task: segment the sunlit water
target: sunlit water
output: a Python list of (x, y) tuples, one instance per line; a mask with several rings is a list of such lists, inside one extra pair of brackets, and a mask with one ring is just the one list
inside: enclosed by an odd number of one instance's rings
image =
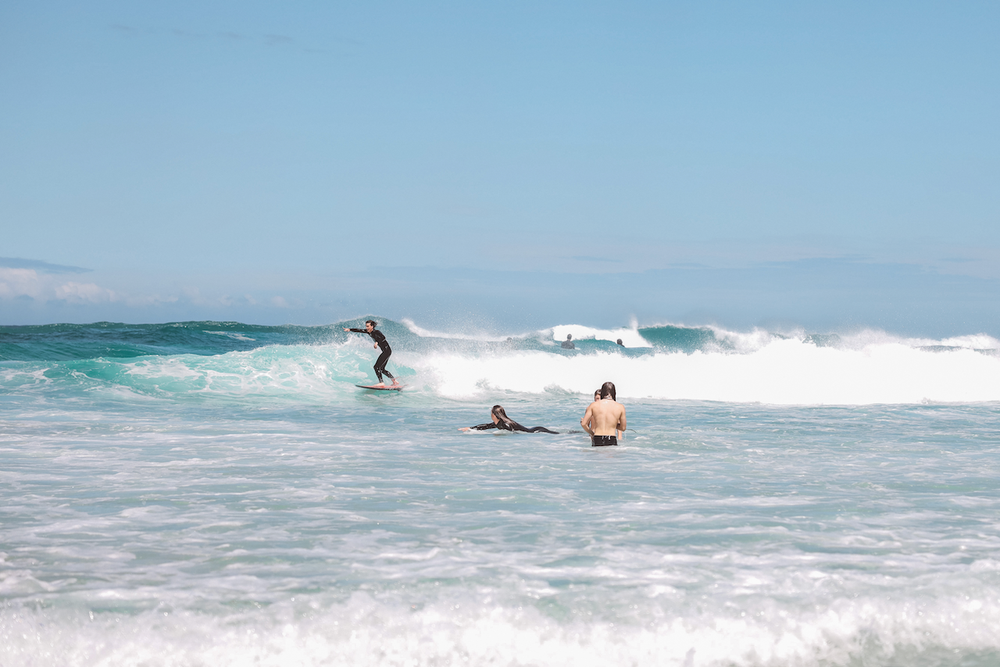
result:
[[(630, 369), (692, 363), (701, 356), (716, 364), (763, 363), (754, 351), (629, 351), (603, 347), (570, 352), (538, 343), (449, 351), (450, 344), (425, 332), (399, 347), (390, 364), (409, 386), (403, 393), (367, 393), (352, 384), (370, 380), (371, 346), (355, 337), (216, 352), (2, 361), (0, 379), (0, 666), (20, 665), (828, 665), (997, 665), (1000, 660), (1000, 406), (996, 401), (811, 404), (716, 401), (644, 396), (627, 386), (644, 380)], [(619, 448), (592, 449), (578, 424), (594, 387), (615, 379), (631, 428)], [(985, 390), (996, 356), (967, 348), (921, 351), (911, 344), (893, 352), (939, 366), (981, 363)], [(561, 434), (462, 433), (457, 428), (483, 422), (495, 402), (525, 426), (546, 425)], [(502, 378), (524, 360), (519, 377), (543, 388), (511, 386)], [(839, 353), (879, 357), (891, 343)], [(535, 377), (563, 364), (565, 379)]]

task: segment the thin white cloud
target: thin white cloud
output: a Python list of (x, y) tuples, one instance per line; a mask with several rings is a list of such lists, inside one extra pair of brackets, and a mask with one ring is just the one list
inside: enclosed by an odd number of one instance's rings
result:
[[(186, 287), (176, 294), (132, 293), (117, 291), (92, 282), (82, 282), (31, 268), (13, 268), (0, 265), (0, 302), (30, 302), (37, 306), (56, 307), (60, 305), (79, 306), (117, 305), (129, 309), (133, 308), (144, 309), (167, 305), (183, 304), (203, 308), (256, 307), (259, 302), (253, 295), (234, 296), (227, 294), (216, 296), (204, 295), (198, 286)], [(272, 307), (288, 308), (292, 305), (282, 297), (276, 297), (269, 302)]]
[(57, 299), (79, 304), (95, 304), (113, 302), (119, 300), (114, 292), (92, 283), (67, 282), (55, 287), (55, 294)]
[(27, 297), (33, 299), (39, 298), (43, 292), (43, 287), (38, 273), (32, 269), (24, 269), (0, 267), (0, 299), (13, 299)]
[(66, 280), (56, 275), (40, 273), (35, 269), (0, 267), (0, 300), (23, 299), (30, 299), (40, 303), (59, 301), (76, 304), (99, 304), (119, 301), (120, 297), (113, 291), (92, 283), (83, 283)]

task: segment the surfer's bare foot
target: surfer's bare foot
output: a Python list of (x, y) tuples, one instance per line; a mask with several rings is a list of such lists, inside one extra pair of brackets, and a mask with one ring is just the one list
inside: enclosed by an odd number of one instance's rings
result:
[(398, 386), (399, 384), (398, 380), (394, 379), (393, 378), (392, 386)]
[(373, 386), (377, 388), (385, 388), (385, 387), (384, 383), (381, 382), (374, 385)]

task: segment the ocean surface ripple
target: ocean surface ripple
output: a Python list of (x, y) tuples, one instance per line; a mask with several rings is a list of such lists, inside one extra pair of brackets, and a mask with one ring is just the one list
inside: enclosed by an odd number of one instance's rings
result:
[[(371, 380), (374, 351), (368, 339), (341, 331), (361, 320), (324, 327), (268, 327), (212, 322), (147, 325), (94, 324), (0, 329), (0, 665), (566, 665), (983, 666), (1000, 664), (1000, 398), (998, 342), (982, 334), (942, 341), (897, 338), (884, 333), (730, 332), (668, 325), (603, 331), (569, 324), (517, 335), (425, 331), (413, 322), (380, 324), (394, 346), (389, 368), (408, 386), (402, 393), (369, 393), (353, 385)], [(593, 392), (605, 380), (615, 381), (631, 427), (620, 448), (592, 449), (578, 424)], [(485, 420), (496, 402), (525, 426), (546, 425), (559, 435), (458, 431)], [(570, 332), (577, 348), (559, 347)]]

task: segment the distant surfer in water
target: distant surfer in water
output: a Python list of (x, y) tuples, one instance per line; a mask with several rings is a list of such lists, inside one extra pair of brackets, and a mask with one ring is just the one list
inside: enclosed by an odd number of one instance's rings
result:
[(363, 333), (368, 334), (375, 342), (375, 348), (381, 349), (381, 353), (374, 364), (374, 370), (378, 380), (376, 387), (384, 387), (383, 374), (392, 380), (392, 386), (398, 385), (398, 381), (385, 368), (387, 362), (392, 353), (392, 351), (384, 335), (376, 329), (377, 322), (371, 320), (367, 320), (364, 329), (348, 328), (344, 327), (344, 331)]
[(559, 434), (542, 426), (530, 428), (525, 427), (511, 419), (507, 416), (503, 407), (499, 405), (494, 405), (491, 411), (491, 422), (470, 427), (464, 427), (460, 429), (461, 431), (498, 429), (510, 431), (514, 431), (532, 433), (536, 433), (540, 432), (552, 434)]
[(595, 400), (587, 409), (584, 416), (581, 420), (581, 424), (585, 431), (592, 436), (592, 446), (617, 446), (619, 437), (624, 438), (624, 432), (627, 428), (625, 407), (616, 402), (616, 392), (615, 385), (611, 382), (605, 382), (601, 389), (600, 400)]

